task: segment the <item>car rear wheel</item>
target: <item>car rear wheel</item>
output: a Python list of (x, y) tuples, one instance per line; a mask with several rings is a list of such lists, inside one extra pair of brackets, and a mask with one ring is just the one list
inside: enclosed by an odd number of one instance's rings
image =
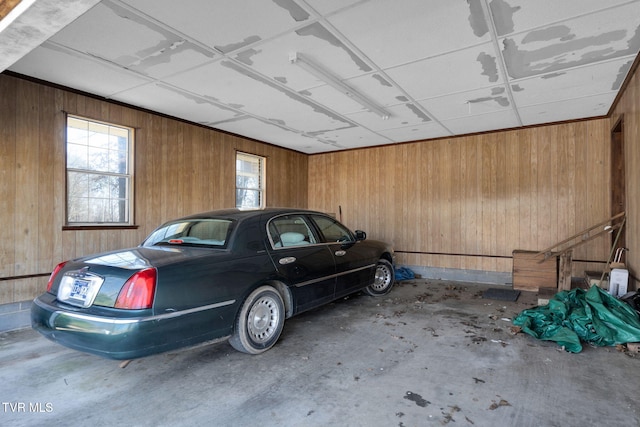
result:
[(380, 259), (376, 267), (374, 282), (363, 290), (368, 294), (374, 296), (381, 296), (389, 293), (395, 282), (393, 265), (387, 259)]
[(251, 354), (259, 354), (271, 348), (277, 341), (283, 329), (285, 316), (283, 300), (277, 290), (270, 286), (262, 286), (253, 291), (244, 302), (235, 322), (235, 330), (228, 342), (237, 350)]

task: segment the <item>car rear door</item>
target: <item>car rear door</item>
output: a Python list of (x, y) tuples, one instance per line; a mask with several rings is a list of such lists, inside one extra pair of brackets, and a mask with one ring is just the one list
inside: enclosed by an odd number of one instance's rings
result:
[(318, 239), (305, 216), (300, 214), (288, 214), (273, 218), (268, 222), (267, 227), (270, 241), (267, 245), (270, 255), (277, 270), (291, 287), (294, 300), (294, 312), (303, 311), (320, 305), (334, 299), (336, 282), (336, 268), (333, 255), (326, 244), (319, 244)]
[(323, 240), (334, 257), (337, 277), (335, 297), (337, 298), (354, 292), (365, 287), (371, 283), (374, 277), (377, 260), (375, 251), (371, 250), (367, 245), (357, 241), (350, 230), (333, 218), (322, 215), (310, 215)]

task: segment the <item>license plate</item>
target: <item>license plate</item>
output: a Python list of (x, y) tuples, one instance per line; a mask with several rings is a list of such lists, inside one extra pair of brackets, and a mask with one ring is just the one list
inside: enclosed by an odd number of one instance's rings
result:
[(86, 308), (92, 305), (102, 285), (104, 278), (100, 276), (81, 270), (76, 271), (70, 271), (65, 273), (60, 282), (57, 295), (59, 300), (68, 304)]
[(87, 294), (89, 289), (90, 283), (89, 281), (79, 279), (75, 279), (73, 285), (72, 289), (70, 293), (70, 297), (84, 302), (87, 298)]

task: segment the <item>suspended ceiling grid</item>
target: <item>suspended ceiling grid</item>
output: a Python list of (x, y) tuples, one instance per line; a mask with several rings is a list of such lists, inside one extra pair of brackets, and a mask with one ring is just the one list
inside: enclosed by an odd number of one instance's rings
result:
[[(10, 62), (0, 68), (218, 129), (310, 154), (458, 135), (607, 115), (640, 49), (640, 0), (537, 0), (215, 0), (141, 0), (65, 1), (37, 0), (12, 22), (0, 27), (0, 55)], [(335, 86), (290, 60), (297, 54), (308, 58), (349, 88), (389, 115), (385, 119)]]

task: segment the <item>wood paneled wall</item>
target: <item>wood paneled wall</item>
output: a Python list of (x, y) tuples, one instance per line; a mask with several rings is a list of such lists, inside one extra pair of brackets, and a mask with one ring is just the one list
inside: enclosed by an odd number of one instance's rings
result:
[(624, 142), (626, 203), (625, 210), (627, 219), (626, 224), (626, 245), (629, 250), (626, 254), (626, 263), (631, 275), (636, 278), (640, 275), (640, 139), (640, 66), (630, 79), (611, 116), (610, 128), (613, 128), (619, 120), (623, 119), (623, 134)]
[[(50, 271), (60, 261), (91, 253), (137, 245), (151, 230), (164, 221), (178, 216), (235, 205), (235, 154), (238, 150), (267, 157), (266, 201), (269, 206), (307, 207), (307, 155), (212, 130), (7, 75), (0, 75), (0, 223), (0, 304), (31, 299), (45, 288), (47, 279), (41, 275)], [(65, 210), (64, 112), (136, 128), (135, 153), (135, 222), (140, 228), (133, 230), (63, 230)]]
[[(45, 274), (59, 261), (95, 252), (135, 245), (162, 221), (185, 214), (234, 205), (234, 162), (236, 150), (267, 156), (267, 205), (305, 207), (333, 213), (352, 228), (365, 229), (370, 237), (394, 243), (400, 264), (499, 272), (512, 272), (512, 250), (540, 250), (610, 217), (610, 133), (612, 125), (623, 113), (626, 153), (628, 262), (632, 272), (640, 262), (640, 243), (635, 238), (640, 221), (640, 199), (637, 194), (640, 177), (640, 151), (637, 147), (640, 131), (640, 84), (637, 72), (611, 118), (578, 122), (308, 156), (179, 121), (4, 74), (0, 74), (0, 224), (0, 304), (31, 299), (47, 284)], [(136, 230), (62, 230), (64, 219), (64, 112), (136, 127)], [(605, 235), (575, 250), (574, 274), (579, 275), (586, 269), (601, 269), (603, 264), (583, 261), (604, 261), (608, 256), (610, 237)]]
[[(409, 265), (500, 272), (512, 272), (512, 251), (517, 249), (539, 251), (609, 217), (609, 119), (599, 119), (469, 136), (315, 155), (309, 158), (309, 208), (340, 213), (347, 226), (366, 230), (370, 237), (392, 242), (397, 251), (399, 264)], [(574, 251), (574, 259), (591, 261), (606, 260), (609, 246), (608, 235), (592, 241)], [(573, 271), (582, 275), (585, 269), (602, 268), (599, 264), (576, 262)]]

